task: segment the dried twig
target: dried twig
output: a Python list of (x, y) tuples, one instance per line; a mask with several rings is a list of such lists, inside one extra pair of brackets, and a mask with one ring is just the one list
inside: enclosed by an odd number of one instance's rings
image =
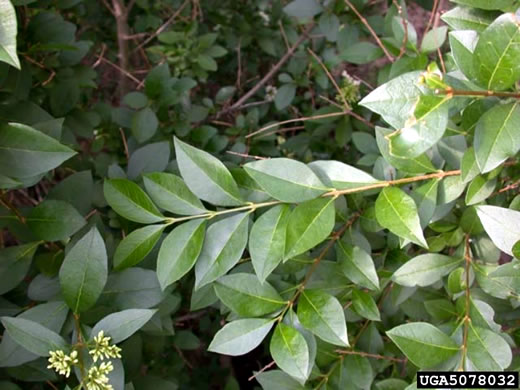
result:
[(184, 9), (190, 2), (190, 0), (185, 0), (183, 4), (181, 5), (177, 11), (172, 14), (168, 20), (164, 23), (149, 37), (134, 49), (133, 52), (134, 52), (138, 50), (146, 45), (164, 31), (173, 21)]
[(301, 43), (307, 39), (308, 34), (312, 29), (314, 27), (314, 23), (309, 24), (304, 32), (294, 44), (290, 48), (287, 52), (269, 72), (252, 88), (236, 102), (229, 108), (224, 110), (217, 114), (217, 117), (223, 114), (228, 112), (233, 111), (240, 107), (252, 96), (266, 83), (274, 76), (283, 65), (294, 53), (297, 48)]
[(405, 16), (404, 15), (402, 7), (398, 2), (398, 0), (392, 0), (397, 10), (399, 15), (400, 15), (404, 30), (403, 42), (402, 43), (399, 54), (397, 58), (398, 59), (399, 59), (404, 55), (406, 51), (406, 47), (408, 39), (408, 22)]
[(365, 18), (363, 17), (351, 2), (350, 0), (344, 0), (345, 2), (349, 7), (358, 17), (362, 23), (363, 23), (375, 40), (377, 44), (383, 51), (388, 60), (393, 63), (395, 60), (394, 58), (388, 51), (376, 33)]
[(246, 153), (242, 153), (231, 151), (226, 151), (227, 154), (229, 154), (245, 158), (249, 158), (259, 160), (266, 160), (270, 158), (258, 156), (254, 155), (250, 155)]

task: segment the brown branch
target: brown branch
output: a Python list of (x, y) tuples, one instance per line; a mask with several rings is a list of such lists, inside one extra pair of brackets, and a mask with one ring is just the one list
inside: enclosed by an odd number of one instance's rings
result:
[(266, 365), (261, 369), (253, 375), (248, 378), (248, 381), (252, 381), (254, 379), (260, 374), (270, 368), (276, 364), (275, 361), (271, 361), (270, 363)]
[(408, 40), (408, 22), (404, 15), (401, 5), (398, 2), (398, 0), (392, 0), (394, 5), (397, 9), (399, 15), (400, 15), (404, 30), (404, 34), (402, 43), (399, 54), (397, 58), (398, 59), (399, 59), (404, 55), (406, 51), (406, 47)]
[(178, 10), (174, 12), (168, 20), (164, 23), (149, 37), (134, 49), (133, 52), (134, 52), (138, 50), (146, 45), (164, 31), (173, 21), (184, 9), (190, 2), (190, 0), (185, 0), (183, 4), (180, 6)]
[(227, 154), (229, 154), (241, 157), (254, 159), (259, 160), (266, 160), (270, 158), (260, 156), (250, 155), (246, 153), (242, 153), (231, 151), (226, 151)]
[(364, 357), (382, 360), (394, 361), (395, 362), (404, 363), (405, 359), (395, 358), (393, 357), (376, 354), (367, 353), (362, 351), (344, 350), (338, 350), (334, 351), (341, 355), (356, 355)]
[(465, 264), (465, 314), (463, 319), (464, 323), (463, 339), (462, 348), (462, 356), (460, 365), (459, 370), (463, 371), (466, 364), (467, 350), (467, 344), (470, 322), (471, 322), (470, 315), (470, 280), (469, 276), (471, 263), (472, 263), (470, 243), (470, 236), (468, 233), (465, 238), (465, 250), (464, 254)]
[(5, 195), (3, 191), (2, 190), (0, 197), (0, 204), (9, 210), (12, 211), (21, 223), (24, 224), (26, 223), (26, 219), (20, 212), (4, 195)]
[(393, 63), (395, 61), (394, 57), (390, 54), (376, 33), (365, 18), (363, 17), (351, 2), (350, 0), (344, 0), (345, 2), (348, 6), (357, 16), (369, 31), (372, 36), (375, 40), (377, 44), (383, 51), (388, 60)]
[(129, 160), (129, 151), (127, 142), (125, 134), (123, 129), (122, 128), (118, 129), (120, 130), (121, 137), (123, 142), (124, 150), (127, 161)]
[(112, 0), (112, 7), (114, 11), (114, 17), (116, 21), (119, 66), (121, 69), (121, 73), (118, 86), (120, 97), (124, 96), (128, 89), (128, 85), (126, 77), (129, 69), (129, 57), (128, 40), (125, 38), (129, 35), (128, 16), (128, 9), (125, 7), (124, 0)]
[(350, 106), (346, 100), (346, 99), (339, 86), (325, 65), (319, 57), (309, 48), (308, 47), (308, 51), (315, 59), (325, 72), (327, 76), (332, 83), (341, 99), (342, 99), (344, 105), (343, 109), (345, 110), (349, 110)]
[(448, 88), (435, 90), (435, 94), (441, 95), (454, 96), (462, 96), (485, 97), (500, 97), (509, 98), (520, 99), (520, 93), (516, 92), (504, 92), (488, 90), (484, 91), (480, 91), (460, 90), (449, 87)]
[(314, 23), (310, 23), (307, 27), (302, 34), (298, 39), (290, 48), (286, 53), (270, 71), (252, 88), (236, 102), (232, 106), (227, 109), (220, 112), (217, 116), (221, 115), (228, 112), (233, 111), (240, 107), (252, 96), (266, 83), (270, 80), (293, 54), (300, 44), (304, 42), (307, 38), (309, 33), (314, 27)]

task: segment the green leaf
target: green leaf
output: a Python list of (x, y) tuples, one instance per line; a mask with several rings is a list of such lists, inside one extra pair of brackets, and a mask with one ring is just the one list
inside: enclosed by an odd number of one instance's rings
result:
[(476, 125), (475, 132), (474, 144), (476, 160), (481, 172), (486, 173), (501, 165), (506, 159), (515, 155), (520, 149), (520, 108), (517, 102), (506, 104), (498, 104), (493, 107), (482, 115)]
[(130, 309), (110, 314), (99, 321), (93, 328), (91, 332), (91, 341), (100, 331), (104, 331), (104, 335), (111, 337), (111, 344), (116, 344), (121, 342), (128, 338), (145, 325), (158, 310), (142, 309)]
[(16, 39), (17, 35), (17, 20), (15, 10), (13, 6), (9, 0), (5, 0), (0, 3), (0, 60), (18, 69), (21, 69), (19, 59), (17, 55)]
[(4, 294), (17, 286), (26, 276), (37, 248), (42, 243), (38, 242), (35, 242), (26, 244), (0, 249), (0, 294)]
[(520, 77), (520, 28), (518, 24), (517, 16), (513, 13), (505, 13), (499, 17), (488, 27), (481, 34), (474, 51), (473, 62), (476, 76), (478, 81), (488, 90), (504, 90), (513, 86)]
[[(21, 313), (17, 318), (33, 321), (38, 323), (51, 331), (59, 333), (68, 315), (68, 308), (64, 302), (60, 301), (54, 301), (37, 305)], [(10, 337), (8, 333), (4, 333), (0, 346), (0, 367), (15, 367), (34, 360), (39, 356), (28, 351)]]
[(285, 158), (272, 158), (274, 159), (261, 160), (248, 163), (244, 167), (247, 173), (259, 184), (262, 189), (274, 198), (284, 202), (293, 203), (301, 202), (316, 198), (326, 192), (327, 189), (311, 169), (301, 162)]
[(495, 270), (488, 275), (491, 280), (495, 283), (499, 284), (504, 290), (504, 292), (512, 293), (520, 296), (520, 268), (517, 260), (509, 263), (498, 266)]
[(493, 192), (495, 188), (497, 180), (495, 178), (491, 180), (487, 180), (485, 176), (477, 176), (469, 185), (467, 190), (465, 199), (466, 205), (473, 205), (481, 202), (489, 197)]
[(400, 237), (407, 239), (425, 248), (429, 248), (427, 244), (422, 231), (416, 205), (412, 198), (399, 188), (395, 187), (387, 187), (382, 190), (377, 199), (375, 204), (376, 216), (378, 223)]
[(327, 238), (334, 228), (335, 216), (334, 199), (330, 197), (328, 198), (321, 198), (308, 201), (296, 206), (289, 216), (287, 227), (284, 261), (303, 253), (319, 244)]
[(323, 8), (316, 0), (293, 0), (287, 5), (282, 10), (288, 15), (297, 18), (301, 22), (306, 21), (312, 18), (316, 15), (322, 12)]
[(304, 290), (301, 294), (298, 304), (297, 314), (298, 318), (302, 325), (324, 341), (336, 345), (349, 347), (347, 333), (347, 328), (343, 308), (339, 302), (335, 297), (320, 290)]
[(25, 349), (39, 356), (48, 356), (50, 351), (61, 350), (67, 351), (70, 346), (61, 336), (36, 322), (21, 318), (2, 317), (1, 321), (10, 337)]
[(60, 269), (59, 275), (63, 296), (68, 306), (72, 309), (74, 313), (80, 313), (90, 308), (95, 304), (102, 292), (107, 280), (107, 253), (103, 239), (97, 229), (94, 226), (90, 231), (83, 236), (68, 252)]
[(343, 360), (343, 364), (347, 374), (352, 382), (357, 388), (362, 389), (369, 389), (372, 383), (374, 375), (372, 367), (368, 359), (365, 357), (357, 355), (346, 355)]
[(447, 360), (457, 353), (460, 349), (458, 345), (449, 337), (437, 328), (429, 323), (417, 322), (398, 326), (386, 332), (389, 337), (393, 341), (412, 363), (421, 368), (431, 368)]
[(282, 260), (285, 253), (286, 229), (289, 217), (290, 209), (288, 205), (279, 205), (270, 209), (259, 217), (252, 226), (249, 238), (249, 252), (251, 256), (251, 260), (256, 274), (262, 284), (266, 279)]
[(436, 96), (422, 95), (414, 108), (413, 114), (407, 120), (404, 126), (387, 136), (389, 140), (389, 151), (391, 155), (403, 158), (417, 157), (426, 151), (438, 142), (444, 134), (448, 121), (448, 112), (451, 96)]
[(140, 92), (138, 92), (134, 91), (134, 92), (127, 93), (123, 98), (123, 104), (124, 104), (133, 109), (139, 110), (140, 109), (144, 108), (148, 103), (148, 99), (146, 95)]
[(441, 19), (453, 29), (456, 30), (474, 30), (478, 32), (484, 31), (495, 19), (499, 14), (495, 13), (468, 7), (456, 7), (442, 14)]
[(125, 218), (132, 221), (146, 224), (159, 222), (165, 219), (144, 191), (135, 183), (125, 179), (113, 179), (104, 181), (104, 196), (109, 205), (119, 214)]
[(449, 273), (462, 263), (464, 259), (438, 254), (429, 253), (417, 256), (408, 261), (395, 272), (392, 278), (395, 282), (403, 286), (411, 287), (416, 286), (425, 287), (433, 284)]
[(286, 303), (276, 290), (268, 282), (261, 283), (255, 275), (243, 273), (235, 273), (233, 274), (224, 276), (218, 279), (215, 284), (215, 291), (219, 299), (227, 306), (242, 317), (259, 317), (277, 310), (283, 307)]
[(236, 206), (243, 204), (237, 185), (232, 176), (225, 166), (217, 159), (208, 153), (193, 147), (181, 141), (175, 137), (174, 140), (178, 166), (181, 174), (188, 187), (196, 196), (213, 204), (223, 206)]
[(136, 267), (128, 268), (122, 271), (110, 274), (104, 291), (100, 303), (104, 303), (121, 310), (135, 308), (145, 309), (153, 307), (157, 305), (165, 298), (165, 294), (161, 290), (155, 271)]
[(520, 238), (520, 212), (505, 208), (494, 206), (485, 206), (476, 206), (477, 213), (485, 230), (497, 248), (510, 255), (513, 255), (512, 250), (514, 245)]
[(457, 31), (453, 31), (449, 33), (449, 39), (452, 55), (458, 67), (469, 80), (475, 80), (475, 70), (473, 66), (473, 54), (479, 37), (477, 32), (473, 30), (459, 30)]
[(143, 176), (145, 187), (152, 200), (161, 208), (175, 214), (184, 215), (195, 215), (207, 212), (200, 200), (192, 193), (181, 178), (173, 174), (157, 172), (158, 173), (150, 173)]
[(367, 173), (361, 170), (338, 161), (327, 160), (319, 160), (311, 163), (308, 166), (317, 174), (319, 178), (326, 182), (330, 182), (333, 187), (337, 189), (346, 189), (362, 187), (368, 185), (379, 182), (379, 181)]
[(296, 92), (296, 85), (292, 84), (285, 84), (280, 87), (277, 91), (274, 100), (275, 106), (277, 110), (282, 110), (291, 104), (295, 96)]
[(429, 53), (434, 51), (441, 47), (445, 41), (447, 36), (448, 29), (445, 25), (444, 26), (438, 27), (432, 29), (425, 34), (422, 40), (421, 47), (421, 51), (425, 53)]
[(28, 126), (18, 123), (0, 124), (0, 174), (11, 177), (18, 178), (24, 178), (33, 177), (46, 172), (55, 168), (67, 160), (74, 156), (76, 152), (43, 133)]
[(199, 54), (197, 58), (197, 62), (200, 67), (205, 70), (211, 71), (215, 71), (219, 68), (216, 62), (213, 58), (208, 55), (203, 54)]
[(375, 291), (379, 290), (379, 281), (372, 258), (369, 254), (359, 247), (350, 245), (342, 240), (337, 243), (337, 259), (345, 276), (354, 283), (361, 286)]
[(480, 173), (480, 169), (477, 163), (476, 158), (475, 151), (473, 147), (469, 147), (465, 152), (462, 159), (461, 166), (461, 174), (460, 176), (463, 183), (467, 183), (472, 180)]
[(149, 254), (158, 241), (166, 225), (150, 225), (133, 231), (121, 241), (116, 250), (114, 256), (114, 267), (116, 270), (120, 270), (131, 267), (137, 264)]
[(160, 285), (163, 290), (168, 286), (181, 278), (192, 269), (201, 252), (205, 234), (206, 224), (204, 220), (192, 220), (177, 227), (170, 232), (163, 242), (159, 251), (157, 263), (157, 275)]
[(307, 378), (307, 370), (309, 363), (309, 350), (305, 339), (301, 333), (294, 328), (283, 323), (279, 323), (276, 327), (270, 342), (270, 352), (273, 359), (276, 363), (278, 367), (291, 376), (304, 382)]
[(129, 179), (133, 180), (137, 179), (140, 175), (150, 172), (163, 171), (168, 166), (170, 153), (170, 146), (168, 141), (162, 141), (164, 142), (149, 143), (138, 149), (133, 151), (128, 162), (127, 170)]
[(246, 354), (258, 346), (267, 335), (274, 324), (274, 320), (270, 319), (240, 319), (227, 324), (217, 332), (208, 348), (209, 351), (232, 356), (238, 356)]
[(85, 170), (73, 174), (61, 181), (48, 192), (48, 199), (53, 199), (65, 201), (69, 203), (77, 209), (83, 216), (92, 210), (92, 206), (94, 193), (94, 184), (92, 174), (90, 170)]
[(404, 127), (406, 121), (421, 96), (426, 93), (426, 88), (418, 84), (421, 73), (415, 70), (414, 72), (406, 73), (395, 78), (380, 86), (371, 92), (358, 103), (379, 114), (388, 123), (393, 127), (398, 129)]
[(508, 9), (513, 5), (511, 0), (495, 0), (491, 1), (487, 0), (452, 0), (452, 2), (462, 5), (477, 8), (488, 10), (504, 10)]
[(410, 195), (418, 206), (418, 212), (422, 228), (426, 227), (430, 222), (435, 212), (437, 204), (438, 192), (438, 186), (440, 180), (435, 179), (426, 182), (413, 191)]
[(232, 86), (227, 86), (220, 88), (215, 97), (215, 100), (217, 104), (222, 104), (232, 98), (236, 91), (236, 87)]
[(371, 295), (358, 289), (352, 291), (352, 308), (354, 312), (363, 317), (371, 321), (381, 321), (379, 310), (374, 300)]
[(196, 278), (195, 287), (197, 289), (207, 284), (212, 282), (229, 271), (240, 259), (247, 243), (249, 213), (240, 213), (226, 218), (214, 223), (208, 228), (201, 253), (195, 267), (195, 274)]
[(437, 170), (433, 165), (428, 157), (424, 154), (411, 158), (398, 156), (390, 154), (390, 148), (389, 141), (387, 138), (393, 131), (389, 129), (382, 128), (376, 126), (376, 141), (383, 157), (389, 164), (398, 169), (410, 174), (419, 174), (427, 172), (433, 172)]
[(48, 241), (57, 241), (66, 239), (81, 229), (86, 223), (85, 219), (67, 202), (56, 200), (47, 200), (32, 209), (27, 218), (27, 223), (32, 232), (40, 239)]
[(383, 50), (378, 46), (370, 42), (359, 42), (352, 45), (347, 50), (340, 52), (339, 58), (347, 62), (358, 65), (367, 64), (383, 56), (384, 54)]
[(259, 382), (263, 390), (277, 390), (281, 389), (286, 390), (303, 390), (307, 389), (297, 381), (287, 374), (280, 370), (269, 370), (262, 372), (258, 372), (255, 379)]
[(512, 353), (511, 348), (503, 338), (490, 330), (476, 327), (470, 325), (467, 342), (467, 355), (476, 370), (483, 371), (500, 371), (504, 370), (510, 366), (512, 359)]
[(153, 110), (147, 107), (135, 112), (132, 117), (131, 128), (132, 133), (139, 143), (142, 143), (150, 139), (156, 133), (158, 126), (158, 120)]
[(319, 19), (319, 27), (321, 31), (326, 37), (328, 41), (332, 42), (336, 42), (338, 34), (340, 30), (340, 21), (338, 17), (333, 13), (327, 13), (322, 14)]

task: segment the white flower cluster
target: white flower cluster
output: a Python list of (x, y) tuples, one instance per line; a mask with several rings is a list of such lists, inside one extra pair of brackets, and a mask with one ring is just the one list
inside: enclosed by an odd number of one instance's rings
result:
[(258, 12), (258, 15), (262, 18), (264, 26), (269, 26), (270, 22), (270, 16), (265, 12), (261, 10), (261, 11)]
[[(89, 390), (113, 390), (113, 386), (109, 384), (109, 379), (107, 376), (114, 368), (111, 361), (106, 362), (102, 362), (99, 366), (93, 365), (89, 368), (88, 373), (83, 379), (82, 384)], [(93, 347), (89, 342), (88, 349), (95, 364), (98, 359), (101, 360), (112, 358), (121, 358), (121, 349), (115, 345), (110, 345), (111, 337), (104, 335), (104, 331), (100, 331), (93, 339)], [(49, 351), (49, 364), (47, 368), (56, 370), (61, 375), (69, 377), (72, 366), (79, 363), (77, 349), (68, 354), (61, 350)]]
[(98, 359), (102, 360), (105, 358), (121, 358), (120, 353), (121, 349), (115, 345), (110, 346), (111, 337), (104, 336), (104, 331), (100, 331), (97, 336), (94, 337), (94, 342), (95, 344), (93, 348), (89, 350), (89, 354), (92, 355), (94, 362), (97, 362)]
[(346, 70), (343, 70), (341, 74), (341, 75), (347, 83), (355, 86), (359, 86), (360, 85), (360, 81), (355, 79), (351, 76), (350, 76)]
[(46, 367), (50, 369), (55, 369), (60, 375), (64, 375), (67, 377), (69, 377), (71, 371), (71, 367), (79, 362), (77, 358), (78, 354), (76, 350), (72, 351), (69, 355), (65, 354), (63, 350), (59, 350), (55, 351), (49, 351), (50, 356), (48, 362), (51, 364)]
[(274, 100), (277, 93), (277, 88), (271, 85), (267, 85), (265, 89), (266, 90), (266, 94), (265, 97), (267, 101), (272, 101)]
[(113, 390), (113, 386), (108, 383), (110, 379), (106, 376), (114, 369), (111, 362), (102, 362), (99, 367), (97, 366), (93, 366), (89, 369), (88, 374), (86, 380), (86, 386), (87, 390)]

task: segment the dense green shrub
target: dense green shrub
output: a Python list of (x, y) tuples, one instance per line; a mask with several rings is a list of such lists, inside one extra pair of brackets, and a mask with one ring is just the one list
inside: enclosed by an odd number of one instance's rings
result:
[[(114, 390), (223, 388), (304, 389), (415, 389), (418, 369), (452, 371), (519, 370), (517, 355), (520, 285), (520, 174), (516, 157), (520, 147), (520, 27), (517, 0), (456, 0), (442, 16), (439, 1), (297, 0), (288, 1), (178, 0), (146, 1), (0, 0), (0, 304), (0, 388)], [(423, 25), (412, 25), (413, 13), (426, 16)]]

